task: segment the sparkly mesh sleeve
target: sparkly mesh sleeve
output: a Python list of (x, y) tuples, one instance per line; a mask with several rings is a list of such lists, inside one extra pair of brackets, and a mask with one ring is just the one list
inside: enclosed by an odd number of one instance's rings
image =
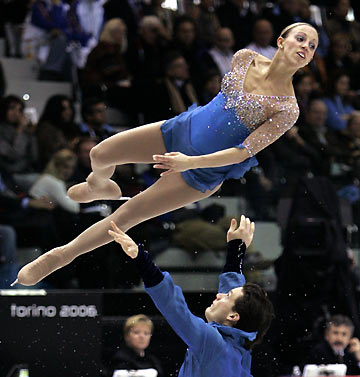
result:
[(239, 147), (245, 147), (248, 151), (250, 156), (253, 156), (267, 146), (275, 141), (294, 125), (299, 115), (299, 111), (298, 107), (292, 104), (288, 106), (290, 107), (276, 113), (268, 119), (249, 135)]

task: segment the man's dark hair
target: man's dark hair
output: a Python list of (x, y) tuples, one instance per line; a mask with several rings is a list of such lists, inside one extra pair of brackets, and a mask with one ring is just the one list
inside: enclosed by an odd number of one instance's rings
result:
[(8, 95), (0, 100), (0, 121), (2, 122), (6, 121), (7, 112), (9, 108), (12, 104), (18, 104), (20, 105), (22, 110), (24, 110), (25, 106), (25, 105), (21, 98), (17, 96), (13, 95)]
[(44, 122), (48, 122), (56, 126), (61, 126), (63, 122), (61, 116), (63, 109), (63, 101), (68, 101), (72, 110), (74, 118), (75, 112), (75, 108), (74, 110), (73, 102), (67, 95), (58, 94), (50, 97), (47, 101), (39, 121), (39, 123)]
[(335, 326), (336, 327), (344, 325), (350, 328), (351, 334), (353, 333), (354, 329), (354, 325), (350, 318), (344, 315), (342, 315), (338, 314), (338, 315), (331, 316), (326, 322), (326, 330), (329, 330), (331, 326)]
[(272, 304), (267, 295), (266, 291), (257, 284), (248, 283), (243, 286), (244, 295), (238, 298), (233, 309), (240, 315), (240, 319), (234, 327), (247, 332), (253, 332), (257, 331), (258, 333), (255, 340), (253, 341), (246, 340), (244, 347), (247, 349), (252, 349), (257, 344), (261, 343), (270, 326), (271, 322), (274, 317), (274, 309)]
[(99, 104), (100, 103), (105, 103), (104, 99), (103, 99), (100, 97), (91, 97), (93, 98), (89, 98), (85, 99), (82, 103), (81, 110), (81, 115), (83, 120), (86, 121), (88, 117), (88, 116), (93, 114), (95, 105)]

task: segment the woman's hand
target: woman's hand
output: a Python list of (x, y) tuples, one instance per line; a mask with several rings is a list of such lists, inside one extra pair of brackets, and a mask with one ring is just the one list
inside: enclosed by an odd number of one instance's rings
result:
[(113, 229), (108, 231), (108, 234), (114, 238), (114, 241), (120, 244), (123, 250), (127, 255), (133, 259), (137, 257), (138, 253), (138, 247), (136, 243), (127, 235), (121, 230), (119, 229), (113, 221), (111, 221), (111, 225)]
[(179, 152), (170, 152), (163, 155), (153, 155), (153, 158), (156, 163), (153, 167), (159, 169), (165, 169), (166, 171), (161, 173), (160, 176), (165, 176), (177, 172), (182, 172), (194, 168), (193, 164), (193, 160), (191, 156), (188, 156)]
[(228, 242), (235, 239), (240, 239), (245, 243), (247, 248), (249, 247), (253, 239), (253, 237), (255, 229), (255, 223), (250, 221), (250, 219), (245, 217), (243, 214), (240, 219), (240, 224), (238, 228), (237, 227), (237, 223), (236, 219), (232, 219), (231, 222), (230, 227), (227, 233), (227, 242)]

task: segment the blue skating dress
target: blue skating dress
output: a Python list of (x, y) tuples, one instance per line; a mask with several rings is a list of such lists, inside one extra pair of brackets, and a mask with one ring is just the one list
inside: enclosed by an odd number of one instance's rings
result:
[(195, 156), (208, 154), (234, 147), (247, 149), (250, 157), (241, 163), (221, 167), (192, 169), (181, 173), (185, 181), (192, 187), (203, 192), (213, 189), (227, 179), (232, 178), (239, 179), (252, 167), (257, 165), (255, 154), (276, 140), (294, 124), (300, 114), (295, 96), (270, 96), (247, 93), (243, 88), (246, 74), (255, 57), (258, 53), (247, 49), (238, 51), (234, 56), (231, 71), (223, 77), (221, 90), (215, 98), (205, 106), (199, 107), (192, 107), (187, 111), (175, 117), (164, 122), (161, 127), (167, 152), (180, 152), (190, 156)]

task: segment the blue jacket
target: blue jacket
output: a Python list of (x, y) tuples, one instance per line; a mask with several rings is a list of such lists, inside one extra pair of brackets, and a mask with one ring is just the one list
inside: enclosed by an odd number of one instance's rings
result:
[(335, 96), (332, 98), (324, 98), (324, 101), (327, 107), (328, 112), (327, 113), (327, 118), (326, 123), (328, 127), (333, 130), (344, 130), (347, 126), (347, 122), (341, 118), (341, 115), (353, 113), (354, 109), (351, 105), (345, 104), (339, 96)]
[[(243, 347), (246, 338), (253, 340), (254, 333), (248, 333), (238, 329), (212, 322), (208, 323), (191, 313), (185, 301), (181, 288), (175, 285), (170, 275), (164, 271), (164, 278), (159, 284), (145, 289), (159, 310), (174, 330), (188, 346), (185, 359), (179, 373), (179, 377), (250, 377), (251, 359), (251, 352)], [(226, 293), (230, 290), (245, 284), (245, 279), (243, 275), (235, 272), (229, 272), (220, 274), (219, 293)]]

